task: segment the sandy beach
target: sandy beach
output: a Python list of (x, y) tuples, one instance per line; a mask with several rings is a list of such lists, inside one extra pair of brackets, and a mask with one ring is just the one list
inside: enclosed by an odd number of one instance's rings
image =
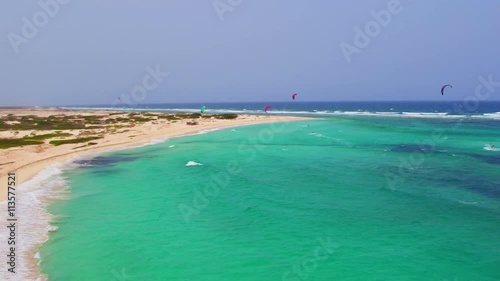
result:
[[(50, 144), (46, 140), (43, 144), (14, 147), (0, 150), (0, 183), (0, 202), (6, 200), (7, 176), (8, 172), (15, 172), (17, 179), (17, 185), (24, 183), (48, 166), (83, 154), (101, 152), (114, 149), (120, 149), (143, 145), (156, 140), (192, 134), (203, 131), (229, 127), (278, 122), (286, 122), (304, 120), (309, 119), (300, 117), (268, 116), (240, 115), (235, 119), (227, 119), (203, 118), (180, 120), (176, 122), (165, 121), (151, 116), (152, 121), (127, 123), (120, 123), (120, 129), (112, 128), (112, 125), (107, 125), (103, 128), (84, 130), (64, 130), (65, 134), (70, 134), (76, 138), (93, 134), (97, 134), (103, 137), (93, 141), (91, 146), (84, 146), (80, 143), (68, 144), (57, 146)], [(47, 118), (51, 116), (93, 116), (104, 122), (110, 116), (127, 116), (131, 112), (105, 111), (74, 111), (63, 109), (0, 109), (0, 117), (10, 116), (14, 117), (31, 116), (36, 116), (40, 118)], [(0, 139), (18, 138), (61, 132), (57, 130), (35, 130), (0, 131)], [(197, 122), (197, 125), (187, 125), (186, 122)], [(146, 115), (155, 115), (153, 112)], [(64, 139), (69, 138), (65, 135)]]

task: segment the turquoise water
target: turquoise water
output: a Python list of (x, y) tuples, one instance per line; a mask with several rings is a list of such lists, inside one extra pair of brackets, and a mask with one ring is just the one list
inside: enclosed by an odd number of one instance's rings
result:
[[(70, 190), (70, 198), (50, 204), (49, 211), (58, 217), (51, 223), (59, 228), (41, 250), (41, 271), (54, 281), (169, 280), (423, 280), (500, 280), (500, 151), (484, 149), (487, 143), (500, 143), (499, 121), (464, 121), (437, 119), (384, 118), (357, 117), (242, 127), (169, 140), (165, 143), (124, 151), (103, 154), (64, 174)], [(185, 166), (190, 160), (203, 165)]]

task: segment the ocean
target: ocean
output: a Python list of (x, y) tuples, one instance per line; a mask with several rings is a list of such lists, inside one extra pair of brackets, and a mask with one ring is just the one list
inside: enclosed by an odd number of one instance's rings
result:
[[(459, 103), (404, 102), (364, 103), (305, 103), (286, 103), (206, 104), (208, 114), (229, 112), (259, 114), (265, 105), (274, 106), (268, 114), (315, 116), (316, 120), (237, 127), (172, 139), (152, 145), (83, 158), (45, 172), (45, 176), (31, 182), (25, 197), (48, 211), (43, 218), (32, 217), (34, 222), (50, 218), (51, 231), (38, 252), (41, 272), (52, 281), (197, 280), (283, 281), (325, 280), (499, 281), (500, 274), (500, 103), (482, 102), (477, 107)], [(178, 112), (196, 112), (202, 104), (145, 105), (128, 110)]]
[(438, 102), (434, 101), (414, 102), (393, 101), (371, 102), (303, 102), (299, 101), (281, 102), (207, 103), (176, 103), (154, 104), (141, 103), (127, 104), (123, 103), (114, 105), (74, 106), (69, 105), (62, 108), (75, 109), (94, 109), (144, 111), (167, 112), (200, 112), (201, 106), (206, 106), (206, 114), (232, 113), (243, 114), (265, 114), (264, 110), (267, 105), (273, 107), (266, 113), (273, 115), (302, 116), (324, 117), (333, 116), (360, 116), (415, 117), (423, 117), (430, 118), (434, 117), (461, 118), (479, 118), (500, 120), (500, 101), (482, 101), (477, 98), (470, 98), (463, 101), (454, 101)]

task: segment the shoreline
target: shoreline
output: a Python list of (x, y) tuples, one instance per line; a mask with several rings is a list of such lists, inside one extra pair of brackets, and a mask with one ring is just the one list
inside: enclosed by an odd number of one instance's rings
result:
[[(199, 125), (190, 126), (183, 123), (155, 124), (148, 122), (131, 127), (124, 128), (123, 132), (109, 134), (105, 133), (104, 138), (97, 140), (95, 145), (84, 148), (78, 148), (80, 144), (67, 144), (60, 146), (53, 146), (49, 144), (45, 144), (38, 146), (26, 146), (3, 149), (1, 150), (4, 155), (0, 156), (0, 198), (0, 202), (4, 202), (7, 198), (6, 191), (7, 173), (12, 172), (16, 173), (17, 185), (27, 182), (46, 167), (57, 162), (62, 162), (83, 153), (100, 152), (116, 149), (125, 149), (132, 147), (144, 145), (152, 141), (196, 134), (206, 130), (216, 130), (224, 128), (271, 123), (313, 120), (317, 118), (278, 116), (238, 115), (237, 119), (223, 120), (199, 120)], [(1, 116), (18, 112), (24, 113), (46, 115), (61, 114), (76, 114), (99, 115), (121, 111), (95, 110), (89, 111), (58, 109), (13, 109), (11, 110), (0, 110)], [(37, 134), (46, 131), (29, 130)]]
[[(230, 128), (262, 124), (315, 120), (314, 118), (271, 116), (239, 115), (237, 119), (225, 120), (200, 120), (200, 125), (190, 126), (182, 122), (165, 126), (156, 126), (148, 122), (130, 128), (125, 132), (115, 135), (106, 135), (95, 145), (78, 149), (78, 144), (69, 144), (53, 147), (49, 144), (45, 144), (42, 150), (33, 150), (30, 146), (2, 149), (7, 152), (0, 159), (0, 177), (1, 187), (0, 206), (7, 205), (6, 197), (7, 181), (7, 173), (14, 172), (17, 178), (16, 187), (16, 197), (20, 197), (22, 204), (18, 200), (17, 215), (25, 229), (19, 229), (17, 235), (19, 240), (24, 241), (17, 249), (17, 272), (14, 279), (9, 279), (13, 275), (6, 275), (6, 280), (34, 280), (38, 281), (49, 280), (47, 276), (41, 275), (40, 268), (39, 248), (48, 241), (50, 231), (57, 231), (49, 223), (55, 218), (46, 208), (52, 201), (65, 199), (64, 192), (68, 187), (60, 175), (67, 169), (72, 169), (71, 165), (76, 160), (81, 158), (94, 157), (102, 153), (131, 149), (162, 143), (172, 138), (177, 138), (216, 131)], [(68, 114), (96, 114), (109, 113), (109, 111), (74, 111), (51, 109), (10, 109), (8, 110), (0, 110), (0, 113), (22, 111), (30, 111), (30, 114), (37, 113), (54, 114), (54, 112)], [(22, 203), (23, 198), (34, 199), (30, 204)], [(5, 212), (1, 212), (2, 221)]]

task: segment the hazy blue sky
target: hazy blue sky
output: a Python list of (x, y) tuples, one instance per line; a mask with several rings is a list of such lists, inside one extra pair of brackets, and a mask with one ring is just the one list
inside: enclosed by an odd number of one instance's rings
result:
[[(495, 81), (500, 81), (500, 0), (473, 0), (400, 0), (399, 14), (392, 14), (391, 20), (368, 45), (352, 56), (349, 64), (340, 47), (341, 42), (354, 45), (355, 27), (363, 29), (373, 18), (371, 12), (386, 9), (391, 0), (315, 0), (239, 0), (220, 0), (221, 3), (233, 3), (232, 11), (224, 13), (222, 21), (214, 6), (214, 0), (83, 0), (63, 0), (69, 3), (62, 5), (44, 23), (43, 10), (38, 1), (0, 1), (0, 106), (19, 105), (109, 104), (120, 95), (130, 95), (133, 88), (142, 85), (149, 66), (171, 74), (145, 95), (144, 103), (170, 102), (277, 101), (289, 99), (290, 93), (299, 92), (301, 100), (460, 100), (473, 93), (478, 83), (478, 76), (492, 74)], [(40, 26), (36, 33), (24, 26), (23, 17), (34, 23), (33, 15)], [(441, 97), (439, 90), (445, 82), (454, 85), (447, 96)], [(500, 99), (500, 86), (492, 98)]]

